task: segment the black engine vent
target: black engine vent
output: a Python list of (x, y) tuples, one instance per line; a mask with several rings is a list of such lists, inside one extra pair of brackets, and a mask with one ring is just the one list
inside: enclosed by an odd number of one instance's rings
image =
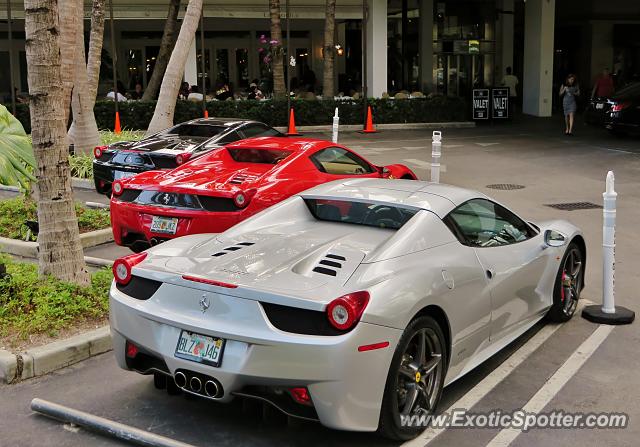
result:
[(147, 300), (153, 296), (154, 294), (162, 284), (162, 282), (136, 276), (132, 276), (130, 282), (124, 285), (117, 283), (116, 284), (117, 289), (123, 293), (133, 298), (140, 300)]
[(246, 247), (254, 245), (256, 243), (250, 242), (240, 242), (232, 246), (226, 248), (221, 251), (212, 254), (213, 257), (218, 257), (241, 249)]
[[(315, 267), (312, 271), (314, 272), (331, 276), (337, 276), (337, 270), (342, 268), (342, 263), (336, 261), (346, 261), (346, 258), (342, 256), (331, 254), (326, 254), (325, 259), (319, 260), (319, 265)], [(333, 268), (327, 268), (331, 266)]]

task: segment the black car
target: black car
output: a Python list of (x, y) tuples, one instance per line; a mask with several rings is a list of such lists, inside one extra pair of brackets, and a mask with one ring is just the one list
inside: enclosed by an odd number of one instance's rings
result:
[(609, 101), (610, 108), (605, 115), (604, 124), (607, 129), (614, 133), (640, 132), (640, 82), (636, 82), (625, 87), (616, 93)]
[(203, 118), (181, 123), (136, 142), (120, 142), (105, 146), (99, 146), (94, 149), (93, 169), (96, 191), (110, 196), (112, 182), (118, 179), (132, 176), (145, 171), (161, 169), (173, 169), (187, 161), (200, 156), (231, 142), (247, 138), (263, 136), (285, 136), (265, 123), (248, 120), (217, 118)]
[(610, 110), (611, 106), (609, 102), (609, 98), (605, 97), (595, 97), (590, 99), (589, 103), (586, 108), (584, 115), (585, 122), (590, 125), (601, 126), (604, 124), (606, 113)]

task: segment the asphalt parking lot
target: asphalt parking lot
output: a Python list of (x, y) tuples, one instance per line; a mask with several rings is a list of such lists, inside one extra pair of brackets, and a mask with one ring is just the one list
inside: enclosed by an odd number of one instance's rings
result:
[[(616, 242), (616, 303), (637, 310), (639, 283), (640, 241), (637, 226), (640, 221), (640, 138), (615, 138), (600, 130), (578, 126), (573, 137), (563, 135), (562, 123), (557, 119), (528, 119), (500, 125), (443, 131), (442, 182), (479, 190), (510, 206), (522, 216), (534, 221), (557, 218), (568, 219), (582, 228), (586, 236), (588, 258), (583, 299), (601, 303), (601, 278), (602, 210), (598, 208), (562, 211), (547, 205), (573, 202), (601, 204), (607, 170), (615, 171), (618, 196), (618, 220)], [(636, 325), (603, 329), (577, 316), (561, 326), (539, 324), (508, 348), (459, 381), (446, 388), (439, 410), (464, 407), (478, 412), (498, 409), (508, 411), (525, 407), (541, 411), (562, 410), (568, 412), (625, 412), (630, 418), (626, 429), (535, 429), (516, 435), (495, 429), (468, 429), (428, 430), (410, 446), (535, 446), (539, 445), (636, 446), (640, 435), (640, 376), (640, 335)], [(266, 418), (238, 403), (224, 406), (156, 391), (150, 378), (119, 370), (110, 352), (44, 377), (9, 386), (0, 386), (0, 446), (114, 446), (124, 444), (32, 414), (28, 403), (36, 396), (199, 446), (295, 446), (394, 445), (376, 435), (333, 431), (312, 423), (290, 422), (268, 414)], [(406, 163), (423, 179), (429, 179), (431, 135), (428, 131), (387, 131), (372, 135), (346, 134), (339, 140), (377, 164)], [(92, 249), (91, 256), (114, 258), (123, 250), (109, 245)], [(520, 189), (491, 189), (486, 185), (521, 185)], [(94, 196), (88, 191), (77, 198), (85, 202)]]

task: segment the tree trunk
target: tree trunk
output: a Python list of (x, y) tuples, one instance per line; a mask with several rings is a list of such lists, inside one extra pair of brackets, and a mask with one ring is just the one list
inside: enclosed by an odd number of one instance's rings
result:
[(275, 98), (282, 98), (286, 97), (286, 90), (284, 78), (284, 65), (282, 47), (282, 36), (280, 12), (280, 0), (269, 0), (270, 12), (270, 39), (278, 41), (278, 45), (279, 51), (272, 55), (272, 59), (271, 64), (273, 76), (273, 93)]
[(198, 27), (200, 15), (202, 10), (203, 0), (189, 0), (187, 8), (174, 49), (173, 48), (161, 86), (158, 101), (146, 135), (150, 135), (171, 126), (173, 122), (175, 107), (180, 85), (183, 78), (187, 57), (191, 45), (195, 37), (195, 33)]
[(93, 0), (91, 22), (89, 49), (87, 59), (87, 65), (88, 87), (87, 93), (88, 97), (92, 102), (91, 109), (93, 109), (97, 95), (99, 80), (101, 61), (101, 57), (103, 45), (105, 14), (105, 0)]
[[(75, 55), (76, 64), (75, 69), (74, 85), (72, 93), (72, 104), (73, 121), (68, 133), (68, 142), (74, 144), (74, 152), (77, 154), (90, 154), (95, 146), (100, 143), (100, 137), (95, 118), (93, 107), (95, 103), (95, 93), (92, 98), (89, 93), (88, 73), (84, 55), (85, 55), (84, 36), (83, 25), (84, 21), (80, 19), (80, 24), (77, 36), (77, 43)], [(81, 8), (79, 9), (79, 16), (84, 14)]]
[(25, 43), (30, 102), (29, 103), (32, 134), (32, 143), (37, 165), (36, 172), (37, 210), (39, 226), (38, 244), (39, 273), (44, 276), (50, 274), (60, 279), (81, 284), (88, 284), (89, 276), (85, 266), (72, 193), (68, 153), (65, 143), (66, 125), (64, 118), (64, 103), (68, 101), (64, 96), (64, 88), (62, 84), (59, 12), (57, 0), (25, 0)]
[(169, 8), (161, 42), (159, 51), (151, 78), (148, 82), (146, 89), (142, 97), (142, 101), (149, 101), (155, 99), (166, 69), (168, 62), (176, 41), (178, 25), (177, 21), (181, 0), (170, 0)]
[(75, 54), (79, 24), (77, 10), (82, 7), (82, 0), (60, 0), (55, 3), (59, 10), (59, 29), (60, 33), (59, 44), (61, 55), (61, 76), (62, 94), (64, 101), (62, 105), (64, 114), (65, 124), (65, 129), (69, 118), (71, 95), (74, 81), (75, 59)]
[(336, 0), (326, 0), (326, 13), (324, 35), (324, 55), (323, 78), (323, 98), (330, 99), (335, 95), (334, 86), (334, 71), (335, 49), (334, 39), (335, 31), (335, 18)]
[[(73, 121), (68, 133), (68, 141), (74, 144), (74, 152), (79, 153), (90, 153), (94, 147), (100, 144), (100, 136), (95, 117), (94, 110), (99, 80), (104, 31), (104, 0), (93, 0), (88, 58), (85, 68), (84, 53), (84, 31), (80, 32), (81, 36), (78, 40), (78, 47), (76, 52), (75, 83), (72, 95)], [(84, 23), (83, 14), (79, 16), (81, 31)]]

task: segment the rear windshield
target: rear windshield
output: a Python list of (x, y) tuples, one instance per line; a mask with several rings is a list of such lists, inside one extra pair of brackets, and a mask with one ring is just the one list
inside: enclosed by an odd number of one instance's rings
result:
[(625, 98), (639, 96), (640, 94), (640, 82), (636, 83), (633, 83), (626, 86), (621, 89), (614, 94), (614, 98)]
[(184, 137), (206, 139), (216, 136), (227, 129), (227, 127), (207, 124), (179, 124), (163, 132), (164, 135), (176, 135), (180, 137)]
[(389, 204), (376, 204), (354, 201), (348, 201), (328, 199), (304, 199), (307, 206), (314, 217), (319, 220), (325, 221), (355, 224), (395, 230), (399, 229), (417, 213), (417, 210), (397, 206)]
[(274, 164), (274, 165), (288, 157), (292, 153), (290, 151), (275, 149), (262, 149), (240, 148), (227, 148), (228, 152), (234, 161), (246, 163), (270, 164)]

